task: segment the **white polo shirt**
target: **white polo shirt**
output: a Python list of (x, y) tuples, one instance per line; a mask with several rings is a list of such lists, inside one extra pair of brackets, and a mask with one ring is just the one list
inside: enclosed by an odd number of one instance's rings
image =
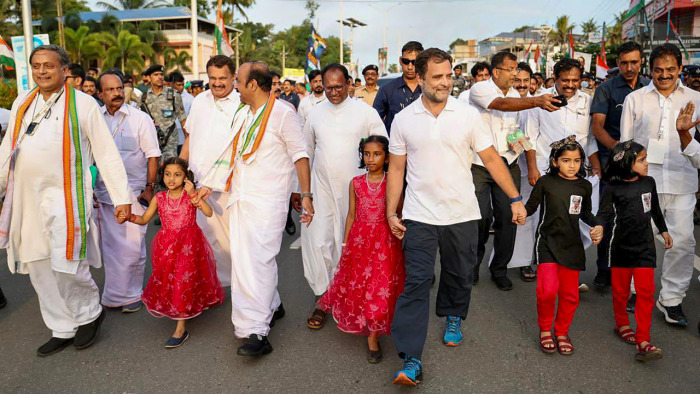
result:
[(492, 139), (476, 109), (453, 97), (449, 97), (446, 106), (436, 118), (424, 107), (421, 96), (398, 114), (393, 120), (390, 136), (390, 154), (407, 156), (407, 173), (406, 177), (408, 185), (403, 210), (403, 218), (433, 225), (447, 225), (481, 219), (472, 179), (471, 166), (475, 152), (480, 152), (492, 146)]
[[(478, 109), (486, 126), (490, 132), (494, 146), (499, 154), (506, 159), (510, 165), (517, 159), (518, 155), (514, 152), (509, 150), (506, 138), (512, 129), (516, 129), (520, 126), (519, 112), (504, 112), (488, 108), (493, 101), (498, 98), (520, 98), (519, 92), (511, 87), (506, 96), (501, 90), (490, 78), (489, 80), (478, 82), (469, 90), (469, 96), (470, 104)], [(482, 166), (484, 165), (479, 157), (475, 157), (474, 164)]]

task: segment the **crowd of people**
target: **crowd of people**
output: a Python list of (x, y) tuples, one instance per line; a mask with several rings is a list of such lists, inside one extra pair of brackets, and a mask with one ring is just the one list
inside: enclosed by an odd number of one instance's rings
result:
[[(12, 107), (8, 132), (0, 146), (0, 190), (5, 199), (0, 217), (0, 247), (6, 248), (10, 272), (29, 274), (51, 339), (37, 349), (38, 356), (49, 356), (71, 345), (83, 350), (95, 342), (108, 307), (134, 314), (144, 306), (152, 315), (177, 322), (164, 347), (177, 348), (188, 340), (187, 321), (222, 303), (230, 286), (234, 335), (244, 340), (236, 354), (255, 358), (271, 352), (270, 329), (286, 314), (278, 289), (277, 261), (284, 233), (297, 232), (291, 211), (300, 213), (303, 272), (315, 298), (305, 325), (314, 331), (323, 328), (330, 314), (342, 331), (367, 337), (367, 361), (378, 364), (383, 357), (378, 338), (389, 334), (403, 365), (392, 382), (412, 386), (423, 381), (423, 349), (427, 339), (431, 288), (437, 278), (436, 315), (445, 319), (444, 345), (460, 347), (464, 338), (461, 326), (468, 313), (472, 289), (479, 282), (480, 264), (487, 264), (492, 283), (503, 292), (515, 287), (507, 272), (514, 267), (524, 282), (535, 281), (540, 351), (570, 356), (576, 351), (569, 330), (579, 303), (579, 293), (589, 289), (578, 277), (586, 265), (586, 249), (597, 244), (597, 271), (593, 284), (601, 290), (611, 288), (615, 336), (636, 347), (636, 361), (661, 359), (663, 351), (651, 342), (651, 318), (655, 305), (669, 325), (689, 324), (681, 306), (693, 277), (695, 246), (693, 219), (700, 167), (700, 144), (695, 138), (700, 102), (700, 68), (683, 67), (680, 49), (667, 43), (651, 50), (648, 79), (640, 74), (644, 56), (640, 45), (629, 41), (618, 48), (617, 66), (604, 82), (587, 73), (580, 59), (561, 59), (549, 79), (507, 51), (474, 65), (466, 79), (447, 52), (412, 41), (405, 44), (399, 59), (402, 76), (379, 87), (377, 65), (363, 68), (364, 85), (338, 63), (310, 72), (305, 83), (284, 79), (262, 62), (246, 62), (236, 70), (230, 57), (215, 55), (206, 64), (207, 81), (186, 81), (179, 71), (165, 75), (163, 65), (150, 65), (139, 84), (117, 69), (83, 71), (59, 45), (37, 46), (29, 57), (36, 88), (21, 94)], [(144, 289), (147, 258), (146, 229), (152, 219), (160, 228), (150, 247), (152, 272)], [(661, 288), (655, 299), (656, 238), (664, 241)], [(104, 265), (106, 279), (101, 294), (89, 271)], [(433, 273), (438, 251), (441, 268), (439, 278)], [(492, 233), (494, 248), (488, 257), (486, 244)], [(636, 329), (632, 328), (628, 313), (634, 313)], [(8, 303), (0, 290), (0, 308)]]

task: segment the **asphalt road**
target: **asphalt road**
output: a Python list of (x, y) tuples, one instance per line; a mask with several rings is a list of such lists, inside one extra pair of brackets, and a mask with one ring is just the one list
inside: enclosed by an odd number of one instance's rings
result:
[[(80, 351), (70, 348), (47, 358), (36, 357), (36, 348), (50, 338), (50, 332), (44, 325), (39, 312), (38, 301), (27, 276), (8, 274), (4, 252), (0, 261), (0, 283), (9, 301), (8, 306), (0, 311), (0, 392), (130, 393), (293, 392), (404, 392), (409, 389), (391, 385), (392, 375), (401, 364), (388, 337), (380, 339), (385, 358), (380, 364), (371, 365), (366, 362), (366, 339), (339, 332), (331, 320), (321, 331), (310, 331), (304, 322), (312, 308), (313, 295), (304, 279), (300, 251), (288, 249), (294, 238), (285, 235), (279, 260), (280, 278), (279, 288), (287, 313), (271, 332), (270, 337), (274, 350), (269, 356), (253, 360), (237, 356), (236, 349), (243, 342), (234, 337), (230, 317), (230, 300), (187, 323), (191, 338), (180, 348), (168, 351), (162, 346), (174, 329), (174, 323), (166, 319), (155, 319), (144, 310), (130, 315), (109, 311), (99, 338), (93, 347)], [(660, 313), (655, 311), (652, 327), (652, 342), (664, 350), (664, 359), (644, 365), (634, 361), (634, 348), (615, 337), (610, 293), (591, 292), (583, 294), (570, 334), (576, 350), (573, 356), (546, 355), (538, 350), (535, 293), (535, 284), (514, 280), (515, 288), (509, 292), (500, 292), (489, 280), (487, 268), (482, 266), (482, 281), (474, 288), (469, 316), (463, 325), (466, 340), (460, 348), (447, 348), (440, 343), (445, 321), (432, 315), (423, 361), (425, 382), (415, 390), (426, 392), (569, 392), (592, 393), (665, 392), (698, 392), (700, 388), (700, 338), (697, 327), (700, 316), (700, 284), (695, 277), (683, 306), (691, 324), (685, 329), (665, 325)], [(589, 269), (581, 276), (590, 285), (595, 274), (594, 252), (589, 250)], [(92, 272), (100, 288), (104, 279), (102, 269)], [(157, 228), (149, 228), (149, 242)], [(515, 279), (517, 271), (511, 270), (510, 276)]]

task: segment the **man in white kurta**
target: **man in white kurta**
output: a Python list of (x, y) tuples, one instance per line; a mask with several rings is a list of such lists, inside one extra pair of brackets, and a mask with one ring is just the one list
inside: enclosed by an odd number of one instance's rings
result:
[[(138, 215), (145, 213), (144, 207), (139, 203), (139, 198), (149, 201), (153, 197), (158, 161), (161, 154), (153, 121), (147, 114), (124, 103), (123, 87), (120, 77), (115, 74), (106, 73), (100, 76), (98, 86), (100, 97), (105, 104), (101, 109), (102, 113), (123, 161), (131, 191), (132, 212)], [(145, 240), (147, 227), (128, 222), (120, 224), (114, 220), (115, 210), (103, 179), (98, 175), (95, 188), (95, 197), (99, 207), (100, 242), (102, 258), (105, 268), (105, 283), (102, 298), (102, 305), (113, 308), (122, 308), (122, 312), (137, 312), (140, 308), (147, 254)]]
[(302, 253), (305, 277), (317, 298), (325, 293), (340, 258), (349, 201), (349, 184), (352, 178), (361, 174), (358, 150), (360, 140), (374, 134), (387, 137), (386, 130), (376, 110), (360, 100), (351, 99), (348, 95), (346, 86), (339, 92), (327, 90), (334, 79), (343, 79), (341, 70), (328, 70), (324, 78), (327, 100), (317, 105), (311, 113), (304, 127), (304, 131), (309, 145), (308, 150), (312, 160), (311, 185), (315, 205), (314, 225), (307, 228), (302, 228), (301, 235)]
[[(180, 156), (187, 160), (197, 182), (207, 184), (212, 183), (204, 179), (214, 174), (213, 168), (217, 162), (225, 161), (228, 163), (229, 158), (211, 155), (211, 151), (216, 150), (222, 153), (232, 139), (234, 132), (230, 130), (233, 117), (240, 103), (240, 98), (234, 87), (234, 66), (230, 58), (219, 54), (209, 61), (207, 69), (211, 88), (199, 94), (192, 103), (185, 127), (189, 133)], [(226, 206), (231, 194), (219, 186), (213, 190), (206, 202), (212, 207), (213, 215), (207, 218), (199, 209), (197, 213), (197, 222), (211, 246), (216, 260), (218, 277), (223, 287), (231, 285), (231, 258), (229, 230), (229, 211)]]
[[(650, 58), (653, 82), (629, 94), (625, 99), (621, 120), (621, 141), (633, 140), (647, 147), (647, 160), (649, 164), (649, 175), (655, 180), (661, 208), (674, 244), (673, 248), (665, 250), (662, 268), (661, 286), (656, 307), (663, 313), (667, 323), (684, 326), (688, 324), (681, 306), (692, 279), (695, 254), (695, 245), (693, 215), (698, 187), (697, 170), (700, 166), (700, 144), (692, 138), (695, 131), (680, 133), (676, 130), (676, 120), (683, 107), (692, 102), (696, 108), (691, 120), (697, 120), (700, 106), (700, 93), (682, 85), (678, 77), (682, 59), (680, 50), (674, 44), (665, 44), (653, 49)], [(680, 134), (690, 137), (684, 141)]]
[[(122, 160), (106, 125), (96, 101), (82, 92), (71, 90), (79, 112), (77, 120), (82, 158), (85, 216), (84, 220), (87, 224), (85, 241), (86, 251), (84, 260), (69, 258), (67, 212), (66, 188), (64, 184), (63, 148), (64, 142), (64, 116), (68, 94), (65, 88), (54, 104), (50, 104), (52, 94), (61, 92), (69, 61), (68, 55), (63, 48), (53, 45), (36, 47), (31, 56), (32, 76), (39, 87), (39, 92), (26, 109), (24, 116), (18, 121), (18, 111), (35, 91), (22, 93), (14, 102), (10, 122), (13, 129), (18, 125), (13, 176), (8, 171), (13, 140), (11, 132), (0, 146), (0, 195), (6, 196), (0, 222), (10, 224), (3, 228), (2, 247), (7, 249), (7, 260), (11, 272), (28, 274), (39, 299), (40, 309), (45, 323), (52, 332), (51, 340), (38, 349), (38, 355), (45, 356), (59, 351), (72, 343), (80, 349), (90, 346), (94, 342), (104, 315), (100, 302), (99, 291), (91, 276), (89, 266), (100, 267), (97, 231), (92, 215), (92, 191), (90, 173), (87, 169), (94, 159), (101, 172), (109, 193), (118, 213), (130, 215), (129, 187)], [(31, 135), (26, 135), (28, 125), (36, 122)], [(80, 234), (79, 228), (70, 228), (71, 232)], [(13, 193), (5, 195), (11, 185)], [(34, 119), (43, 112), (44, 116)]]
[(311, 87), (311, 93), (303, 98), (299, 104), (298, 113), (303, 126), (304, 125), (308, 117), (311, 110), (318, 104), (326, 100), (321, 74), (320, 70), (312, 70), (308, 75), (310, 87)]

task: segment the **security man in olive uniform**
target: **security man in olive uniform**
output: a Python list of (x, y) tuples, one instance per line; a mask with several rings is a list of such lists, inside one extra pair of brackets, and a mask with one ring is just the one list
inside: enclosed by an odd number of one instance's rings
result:
[(462, 74), (463, 69), (461, 65), (456, 65), (453, 69), (454, 73), (452, 77), (453, 85), (452, 96), (457, 97), (466, 89), (466, 81)]
[[(158, 135), (159, 146), (162, 152), (161, 163), (165, 158), (177, 156), (178, 136), (178, 132), (176, 128), (176, 120), (179, 120), (181, 125), (185, 125), (186, 119), (186, 114), (180, 94), (170, 87), (164, 87), (164, 67), (161, 65), (151, 65), (143, 74), (150, 77), (150, 86), (147, 91), (142, 97), (140, 108), (145, 112), (150, 115), (155, 124)], [(183, 126), (183, 132), (187, 137), (187, 132)]]

